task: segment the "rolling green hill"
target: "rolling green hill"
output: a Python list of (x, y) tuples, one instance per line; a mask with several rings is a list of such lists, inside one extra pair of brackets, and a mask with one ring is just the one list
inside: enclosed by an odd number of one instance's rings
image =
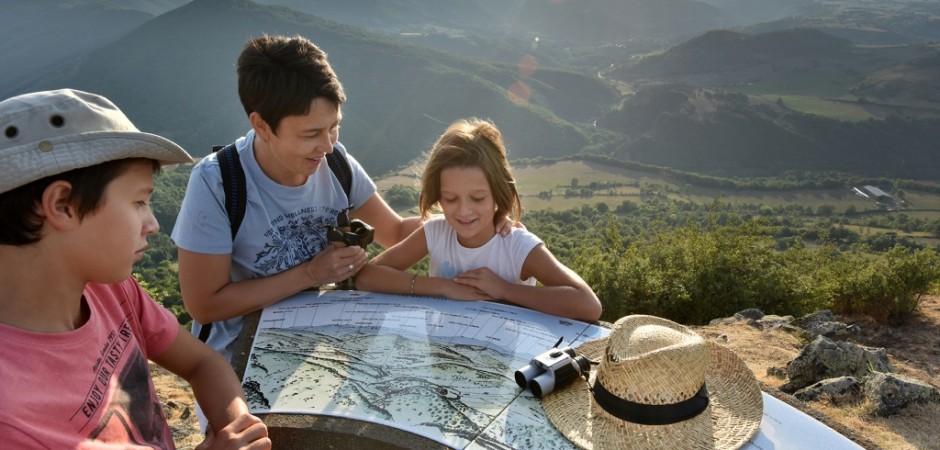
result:
[(934, 52), (936, 48), (930, 45), (882, 46), (859, 46), (846, 39), (840, 38), (815, 29), (799, 28), (753, 34), (724, 30), (710, 31), (660, 53), (647, 56), (618, 66), (607, 72), (606, 76), (636, 85), (682, 82), (699, 86), (720, 87), (748, 92), (773, 92), (779, 94), (804, 94), (825, 97), (836, 97), (847, 94), (857, 83), (870, 74)]
[[(503, 130), (513, 158), (558, 157), (586, 152), (718, 176), (777, 176), (783, 173), (833, 171), (904, 178), (935, 178), (938, 105), (937, 45), (863, 46), (812, 28), (792, 29), (755, 34), (715, 29), (661, 52), (630, 60), (635, 49), (658, 41), (653, 37), (609, 45), (586, 45), (591, 39), (653, 27), (665, 34), (671, 25), (689, 32), (704, 23), (724, 23), (729, 9), (743, 7), (735, 1), (665, 2), (594, 0), (579, 3), (514, 0), (353, 2), (349, 4), (287, 0), (211, 0), (65, 1), (39, 0), (36, 5), (60, 5), (49, 20), (67, 24), (66, 5), (76, 13), (90, 8), (113, 21), (114, 13), (137, 15), (123, 34), (86, 42), (77, 38), (62, 47), (75, 54), (56, 65), (30, 71), (14, 91), (69, 87), (102, 93), (115, 100), (142, 129), (171, 137), (198, 156), (243, 134), (249, 128), (236, 94), (234, 62), (246, 38), (264, 33), (303, 34), (326, 50), (348, 93), (341, 139), (373, 175), (380, 175), (410, 162), (425, 151), (450, 121), (471, 115), (492, 118)], [(886, 30), (904, 31), (903, 12), (892, 6), (870, 16)], [(24, 0), (11, 0), (25, 33), (34, 7)], [(313, 16), (274, 3), (323, 13), (339, 20), (357, 21), (385, 34)], [(774, 3), (784, 10), (810, 11), (823, 3), (796, 0)], [(504, 63), (466, 57), (406, 42), (402, 39), (496, 59)], [(511, 28), (513, 33), (474, 37), (469, 30), (483, 31), (486, 26)], [(545, 39), (538, 43), (522, 38), (547, 30), (573, 42)], [(877, 5), (847, 2), (825, 2), (826, 7), (852, 3), (857, 10), (877, 11)], [(31, 53), (44, 55), (53, 44), (36, 38)], [(404, 38), (394, 34), (415, 27), (435, 32)], [(916, 4), (916, 20), (933, 17), (928, 4)], [(12, 54), (9, 66), (28, 65), (28, 54)], [(579, 71), (555, 68), (579, 66)]]
[(597, 124), (625, 136), (612, 154), (615, 158), (721, 176), (776, 176), (789, 172), (839, 171), (868, 176), (926, 179), (937, 179), (935, 142), (940, 138), (940, 80), (936, 46), (923, 44), (884, 47), (860, 46), (814, 29), (794, 29), (756, 34), (715, 29), (659, 54), (651, 55), (609, 70), (605, 76), (627, 83), (638, 92)]
[(813, 0), (700, 0), (706, 3), (729, 12), (741, 22), (752, 23), (766, 22), (788, 17), (794, 17), (809, 16), (817, 14), (824, 8), (820, 1)]
[(856, 95), (875, 98), (895, 104), (917, 104), (929, 106), (940, 104), (940, 49), (918, 56), (903, 63), (876, 72), (869, 75), (857, 85), (853, 91)]
[[(811, 29), (789, 29), (781, 31), (754, 35), (726, 30), (713, 30), (674, 47), (662, 54), (650, 56), (610, 72), (611, 77), (619, 79), (633, 79), (639, 77), (666, 77), (697, 74), (722, 73), (732, 74), (772, 65), (782, 66), (782, 70), (800, 70), (805, 63), (816, 60), (816, 64), (836, 64), (851, 59), (851, 42)], [(798, 62), (804, 63), (788, 68), (788, 63)]]
[[(535, 37), (575, 44), (624, 43), (634, 39), (667, 39), (701, 32), (710, 29), (784, 17), (787, 12), (806, 11), (797, 7), (774, 5), (765, 2), (759, 6), (737, 4), (713, 5), (706, 1), (688, 0), (582, 0), (577, 2), (534, 0), (365, 0), (351, 2), (332, 2), (320, 0), (261, 0), (265, 4), (280, 5), (341, 22), (392, 33), (401, 31), (471, 33), (481, 36), (491, 35)], [(795, 0), (799, 5), (811, 0)]]
[[(527, 77), (520, 74), (517, 66), (498, 65), (397, 42), (370, 32), (278, 7), (266, 6), (245, 0), (197, 0), (149, 21), (120, 40), (101, 48), (34, 84), (29, 89), (69, 87), (102, 93), (120, 105), (141, 129), (166, 135), (197, 155), (205, 155), (214, 144), (225, 144), (246, 132), (248, 123), (236, 96), (234, 63), (246, 38), (264, 33), (303, 34), (330, 54), (330, 59), (346, 89), (349, 100), (345, 107), (342, 140), (372, 173), (382, 173), (401, 165), (425, 151), (450, 121), (467, 116), (490, 117), (513, 138), (509, 143), (516, 157), (557, 156), (578, 152), (590, 142), (578, 124), (591, 121), (602, 115), (617, 98), (612, 89), (600, 80), (587, 76), (544, 68)], [(524, 86), (517, 97), (509, 94), (512, 86)]]
[(614, 154), (614, 158), (714, 175), (737, 177), (781, 175), (786, 172), (810, 172), (831, 171), (909, 179), (939, 179), (940, 167), (936, 163), (936, 142), (940, 142), (940, 122), (936, 119), (912, 119), (893, 115), (884, 120), (844, 121), (799, 112), (789, 108), (782, 99), (775, 103), (756, 103), (744, 94), (694, 88), (689, 86), (669, 85), (647, 88), (626, 102), (622, 108), (610, 114), (598, 124), (630, 136)]
[(672, 38), (676, 36), (695, 34), (706, 30), (735, 25), (730, 13), (702, 2), (693, 0), (586, 0), (574, 2), (533, 0), (526, 0), (513, 17), (513, 23), (535, 35), (568, 42), (621, 43), (636, 38)]
[(436, 0), (426, 1), (404, 0), (365, 0), (347, 1), (313, 0), (259, 0), (260, 4), (284, 6), (301, 12), (360, 27), (391, 32), (416, 31), (429, 27), (444, 28), (456, 30), (487, 30), (492, 31), (500, 28), (501, 19), (517, 7), (521, 0)]
[(56, 69), (61, 63), (75, 60), (81, 55), (114, 41), (155, 16), (182, 4), (186, 0), (157, 0), (119, 1), (79, 0), (67, 2), (52, 0), (4, 0), (0, 17), (0, 67), (4, 68), (0, 73), (0, 99), (22, 91), (24, 86)]
[(794, 28), (814, 28), (836, 36), (848, 39), (859, 45), (899, 45), (930, 42), (940, 39), (940, 3), (933, 1), (876, 1), (854, 0), (829, 0), (818, 2), (819, 8), (814, 13), (794, 15), (758, 24), (748, 27), (748, 31), (757, 33)]

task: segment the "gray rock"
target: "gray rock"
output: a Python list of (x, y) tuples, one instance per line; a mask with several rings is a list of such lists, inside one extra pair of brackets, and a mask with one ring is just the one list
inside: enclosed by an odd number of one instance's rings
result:
[(727, 317), (721, 318), (712, 319), (709, 323), (710, 326), (731, 325), (739, 320), (734, 317)]
[(770, 376), (781, 379), (785, 379), (787, 376), (787, 372), (785, 367), (772, 366), (767, 368), (766, 372), (767, 376)]
[(842, 322), (836, 321), (833, 313), (829, 310), (822, 310), (814, 313), (806, 315), (794, 320), (793, 324), (803, 329), (809, 334), (815, 337), (820, 335), (825, 336), (831, 339), (844, 339), (852, 335), (857, 335), (860, 331), (857, 325), (848, 325)]
[(821, 398), (830, 400), (833, 404), (838, 405), (853, 403), (859, 400), (861, 396), (863, 385), (858, 379), (848, 376), (832, 378), (823, 380), (795, 392), (794, 396), (799, 399), (805, 401), (814, 401)]
[(940, 390), (930, 385), (915, 379), (898, 374), (875, 372), (866, 380), (864, 387), (865, 396), (875, 405), (875, 413), (881, 416), (886, 417), (896, 413), (910, 404), (916, 402), (924, 403), (929, 402), (940, 403)]
[(742, 320), (749, 319), (758, 320), (764, 317), (764, 313), (760, 309), (754, 308), (750, 308), (741, 311), (735, 314), (734, 318), (738, 320)]
[(805, 328), (809, 328), (814, 326), (817, 324), (825, 322), (831, 322), (835, 321), (835, 317), (831, 310), (826, 309), (802, 316), (794, 321), (795, 325)]
[(761, 324), (760, 329), (765, 330), (770, 330), (788, 325), (794, 320), (793, 316), (788, 315), (786, 316), (770, 315), (766, 315), (757, 321)]
[(791, 323), (790, 324), (786, 324), (779, 327), (779, 330), (784, 331), (792, 335), (798, 339), (805, 342), (809, 342), (816, 338), (817, 335), (808, 332), (802, 328)]
[(846, 342), (837, 342), (823, 336), (819, 336), (805, 347), (797, 357), (787, 365), (787, 374), (790, 380), (779, 389), (790, 394), (824, 379), (845, 376), (851, 376), (862, 380), (872, 371), (886, 372), (893, 371), (887, 358), (887, 351), (883, 348), (873, 348), (860, 346)]

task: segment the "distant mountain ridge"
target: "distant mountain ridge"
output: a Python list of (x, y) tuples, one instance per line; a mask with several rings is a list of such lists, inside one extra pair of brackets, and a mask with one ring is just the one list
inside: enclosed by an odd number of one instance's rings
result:
[(907, 179), (940, 179), (940, 168), (936, 163), (936, 142), (940, 142), (940, 121), (891, 117), (882, 121), (847, 122), (819, 117), (794, 111), (781, 102), (774, 104), (753, 103), (744, 94), (696, 88), (685, 85), (662, 85), (645, 89), (600, 121), (598, 125), (623, 133), (628, 139), (612, 154), (615, 158), (722, 177), (772, 177), (787, 173), (838, 172)]
[(851, 40), (858, 45), (894, 45), (924, 43), (940, 40), (940, 3), (933, 1), (884, 1), (872, 2), (849, 0), (818, 3), (818, 7), (810, 13), (781, 17), (776, 20), (768, 20), (748, 26), (744, 31), (752, 33), (762, 33), (792, 28), (814, 28), (832, 35)]
[(741, 23), (755, 23), (771, 21), (788, 17), (807, 16), (817, 14), (825, 9), (818, 1), (814, 0), (699, 0), (728, 12)]
[[(422, 154), (451, 121), (470, 115), (491, 118), (500, 126), (515, 157), (557, 156), (579, 152), (590, 140), (574, 123), (599, 117), (616, 98), (610, 88), (600, 80), (569, 72), (541, 69), (528, 78), (520, 75), (518, 67), (494, 65), (398, 42), (370, 32), (276, 6), (266, 6), (246, 0), (197, 0), (150, 20), (121, 39), (83, 56), (79, 62), (65, 67), (28, 87), (35, 89), (70, 87), (99, 92), (110, 97), (143, 129), (171, 137), (196, 155), (205, 155), (213, 145), (228, 143), (248, 130), (247, 121), (237, 98), (234, 65), (245, 39), (265, 33), (302, 34), (321, 46), (328, 54), (348, 93), (341, 139), (371, 172), (384, 173)], [(525, 101), (509, 96), (509, 88), (524, 82)]]
[[(700, 0), (589, 0), (567, 1), (525, 0), (443, 0), (425, 1), (403, 0), (366, 0), (339, 3), (326, 0), (260, 0), (264, 4), (279, 5), (349, 24), (387, 31), (425, 31), (431, 28), (473, 32), (480, 34), (496, 33), (591, 44), (620, 43), (639, 38), (653, 38), (660, 39), (693, 34), (716, 28), (747, 24), (755, 15), (767, 20), (782, 18), (786, 12), (799, 9), (791, 6), (769, 6), (772, 0), (764, 0), (759, 7), (752, 7), (743, 15), (736, 13), (736, 9), (749, 9), (740, 4), (731, 4), (721, 8)], [(789, 0), (797, 4), (812, 3), (811, 0)], [(752, 11), (758, 9), (764, 10), (759, 14)]]
[(624, 65), (609, 72), (609, 76), (616, 79), (634, 81), (638, 78), (677, 81), (684, 76), (700, 77), (710, 74), (719, 75), (734, 81), (745, 81), (756, 72), (768, 71), (773, 72), (802, 70), (811, 65), (844, 65), (846, 61), (852, 59), (854, 47), (850, 41), (832, 36), (814, 29), (790, 29), (754, 35), (726, 30), (709, 31), (682, 44), (678, 45), (659, 55), (653, 55)]
[(86, 53), (116, 40), (157, 15), (175, 7), (167, 1), (161, 8), (144, 1), (116, 6), (107, 2), (92, 0), (69, 2), (50, 0), (4, 0), (0, 17), (0, 67), (5, 67), (0, 73), (0, 97), (5, 98), (21, 90), (37, 79), (46, 76), (60, 64), (74, 60)]
[(907, 102), (914, 104), (940, 104), (940, 49), (914, 58), (895, 66), (878, 71), (869, 75), (856, 86), (853, 92), (861, 96)]
[(816, 77), (816, 91), (829, 91), (832, 97), (850, 93), (881, 98), (895, 104), (900, 100), (912, 102), (937, 102), (937, 91), (940, 87), (940, 70), (936, 55), (940, 53), (940, 46), (930, 44), (898, 46), (861, 46), (816, 29), (796, 28), (755, 34), (724, 30), (709, 31), (662, 53), (638, 59), (606, 71), (606, 76), (640, 86), (648, 84), (687, 83), (699, 86), (731, 88), (748, 84), (796, 84), (793, 79)]
[[(940, 22), (940, 2), (907, 2), (913, 14), (894, 4), (882, 6), (862, 1), (764, 0), (717, 0), (654, 2), (647, 0), (595, 0), (551, 2), (536, 0), (362, 0), (341, 3), (316, 0), (136, 0), (9, 0), (0, 22), (0, 63), (9, 69), (0, 73), (0, 95), (64, 87), (100, 92), (114, 99), (143, 130), (166, 135), (199, 156), (244, 134), (249, 127), (236, 93), (234, 62), (246, 39), (263, 33), (302, 34), (326, 50), (348, 93), (341, 139), (373, 175), (381, 175), (418, 159), (451, 120), (472, 116), (492, 118), (503, 130), (512, 158), (555, 157), (587, 152), (717, 174), (774, 174), (786, 170), (845, 169), (909, 175), (908, 166), (930, 175), (934, 120), (940, 113), (939, 45), (924, 41), (929, 23)], [(879, 34), (904, 45), (861, 45), (837, 30), (865, 29), (869, 40)], [(759, 17), (773, 21), (747, 30), (715, 29), (691, 32), (710, 23), (746, 23)], [(824, 104), (823, 116), (871, 121), (858, 125), (815, 115), (811, 103)], [(676, 33), (695, 35), (675, 46)], [(816, 15), (772, 20), (787, 13)], [(813, 26), (780, 29), (786, 22)], [(903, 153), (903, 161), (885, 161)]]

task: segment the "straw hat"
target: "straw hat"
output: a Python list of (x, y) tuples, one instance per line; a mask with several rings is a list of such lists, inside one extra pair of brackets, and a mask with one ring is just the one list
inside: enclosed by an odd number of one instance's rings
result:
[(761, 393), (754, 375), (732, 351), (715, 343), (707, 342), (697, 333), (672, 321), (652, 316), (633, 315), (621, 318), (614, 325), (609, 337), (587, 342), (576, 349), (576, 353), (600, 362), (585, 381), (579, 380), (546, 396), (542, 401), (548, 417), (557, 429), (576, 445), (585, 449), (644, 448), (685, 449), (738, 449), (755, 435), (761, 422), (763, 406)]

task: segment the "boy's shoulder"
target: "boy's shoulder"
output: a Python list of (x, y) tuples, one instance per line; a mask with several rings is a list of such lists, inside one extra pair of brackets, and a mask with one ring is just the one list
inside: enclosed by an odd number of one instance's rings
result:
[(104, 294), (127, 298), (139, 298), (141, 295), (150, 297), (133, 276), (116, 283), (106, 283), (88, 282), (85, 286), (85, 293), (89, 292), (97, 294)]

